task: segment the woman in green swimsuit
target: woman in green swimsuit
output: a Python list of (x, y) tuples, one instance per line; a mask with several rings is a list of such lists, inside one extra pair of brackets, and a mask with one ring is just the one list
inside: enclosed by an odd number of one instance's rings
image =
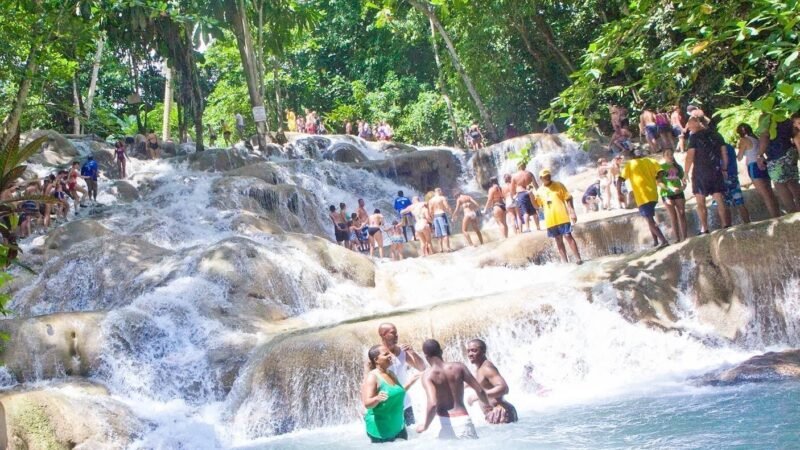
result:
[(388, 370), (391, 363), (392, 353), (379, 345), (375, 345), (368, 351), (369, 365), (370, 370), (367, 374), (361, 388), (362, 402), (367, 409), (365, 420), (367, 435), (373, 443), (391, 442), (397, 439), (408, 439), (404, 418), (404, 400), (407, 389), (419, 378), (419, 373), (411, 377), (405, 386), (401, 385), (394, 374)]

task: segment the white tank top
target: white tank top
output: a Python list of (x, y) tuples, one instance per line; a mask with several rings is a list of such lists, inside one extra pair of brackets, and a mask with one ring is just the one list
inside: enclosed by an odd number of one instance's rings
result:
[[(389, 369), (394, 373), (401, 385), (406, 383), (408, 375), (408, 366), (406, 360), (406, 352), (401, 349), (399, 355), (392, 358)], [(411, 406), (411, 401), (409, 395), (406, 393), (404, 400), (404, 410)]]
[(749, 139), (751, 143), (751, 148), (745, 152), (745, 156), (746, 164), (748, 165), (757, 161), (759, 148), (759, 141), (751, 136), (745, 136), (745, 138)]

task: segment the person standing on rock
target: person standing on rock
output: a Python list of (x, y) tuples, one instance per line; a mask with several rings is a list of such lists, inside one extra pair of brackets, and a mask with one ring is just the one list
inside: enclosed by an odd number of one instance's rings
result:
[(481, 131), (477, 121), (473, 121), (472, 125), (470, 127), (468, 132), (471, 143), (472, 150), (477, 150), (484, 147), (483, 140), (484, 138)]
[(402, 233), (406, 243), (409, 241), (407, 233), (407, 228), (411, 228), (411, 233), (412, 239), (416, 240), (414, 232), (414, 223), (413, 214), (409, 213), (403, 213), (401, 212), (411, 205), (411, 200), (404, 195), (403, 191), (398, 191), (397, 196), (394, 202), (394, 208), (397, 213), (398, 221), (402, 228)]
[(456, 206), (452, 215), (454, 220), (457, 216), (459, 209), (463, 210), (462, 233), (465, 237), (469, 245), (476, 246), (473, 242), (470, 236), (469, 231), (470, 227), (475, 232), (481, 245), (483, 245), (483, 240), (480, 228), (480, 220), (478, 214), (480, 207), (478, 203), (469, 195), (462, 193), (456, 193)]
[(366, 375), (361, 387), (361, 396), (363, 405), (367, 409), (364, 419), (366, 427), (366, 432), (372, 443), (381, 443), (392, 442), (398, 439), (408, 440), (408, 436), (404, 419), (404, 403), (406, 396), (406, 392), (419, 376), (412, 377), (404, 386), (399, 380), (395, 373), (391, 370), (393, 358), (391, 353), (381, 345), (375, 345), (369, 349), (367, 356), (369, 371)]
[(415, 221), (414, 227), (417, 238), (420, 242), (422, 256), (427, 256), (433, 254), (433, 250), (431, 234), (431, 230), (432, 218), (428, 206), (426, 202), (421, 201), (420, 197), (414, 197), (412, 204), (401, 212), (404, 214), (411, 213), (414, 215)]
[(117, 164), (118, 171), (121, 179), (126, 179), (126, 161), (127, 163), (126, 149), (125, 145), (122, 141), (118, 140), (115, 144), (115, 153), (114, 157)]
[(504, 184), (501, 189), (503, 194), (504, 203), (506, 207), (507, 215), (507, 221), (509, 216), (513, 222), (515, 234), (520, 233), (519, 213), (514, 196), (515, 195), (512, 189), (512, 178), (510, 174), (504, 174)]
[(417, 432), (422, 433), (429, 427), (435, 417), (438, 417), (441, 425), (438, 439), (477, 439), (478, 435), (464, 403), (464, 385), (471, 387), (475, 392), (481, 404), (485, 414), (491, 411), (489, 400), (482, 386), (472, 375), (464, 364), (457, 362), (445, 362), (442, 358), (443, 353), (440, 344), (436, 340), (428, 339), (423, 343), (423, 351), (430, 366), (422, 375), (422, 381), (427, 397), (426, 415), (424, 423), (418, 425)]
[(800, 189), (798, 167), (798, 151), (792, 141), (795, 121), (800, 122), (800, 113), (794, 115), (789, 119), (777, 124), (776, 129), (776, 136), (772, 139), (768, 129), (762, 133), (759, 143), (759, 154), (766, 165), (769, 177), (774, 184), (774, 191), (778, 199), (783, 205), (787, 212), (792, 213), (800, 211)]
[(717, 132), (706, 127), (702, 119), (692, 115), (687, 122), (687, 128), (691, 134), (687, 146), (687, 153), (685, 162), (687, 174), (691, 177), (692, 188), (697, 202), (697, 210), (701, 225), (700, 233), (704, 234), (709, 232), (706, 198), (711, 195), (717, 204), (717, 211), (724, 228), (730, 226), (724, 195), (726, 191), (724, 179), (727, 171), (727, 152), (723, 138)]
[(487, 215), (491, 206), (492, 215), (497, 223), (500, 227), (504, 238), (508, 238), (508, 228), (506, 216), (506, 208), (503, 196), (503, 192), (497, 177), (492, 177), (490, 180), (490, 186), (488, 192), (487, 201), (484, 207), (484, 215)]
[(743, 223), (750, 223), (750, 215), (746, 205), (739, 180), (738, 171), (738, 167), (735, 148), (731, 145), (725, 144), (727, 156), (727, 170), (725, 180), (725, 186), (726, 190), (725, 195), (727, 218), (728, 223), (732, 223), (732, 211), (735, 207)]
[(737, 159), (740, 160), (744, 157), (748, 172), (753, 185), (764, 203), (771, 218), (775, 218), (781, 215), (777, 200), (774, 193), (766, 167), (766, 163), (759, 154), (759, 140), (756, 136), (751, 126), (745, 123), (737, 125), (736, 132), (740, 138), (737, 146), (738, 150)]
[(225, 142), (227, 147), (231, 147), (231, 131), (228, 125), (224, 120), (220, 120), (220, 128), (223, 135), (223, 138)]
[[(655, 208), (659, 200), (658, 189), (658, 182), (663, 173), (661, 165), (653, 159), (646, 157), (630, 159), (623, 167), (617, 181), (618, 187), (621, 191), (621, 186), (626, 180), (630, 181), (635, 201), (639, 209), (639, 213), (647, 222), (655, 247), (669, 245), (667, 240), (655, 221)], [(620, 203), (625, 199), (620, 198)]]
[(370, 257), (373, 257), (373, 250), (377, 247), (380, 259), (384, 257), (383, 246), (384, 245), (382, 228), (384, 224), (384, 218), (379, 209), (375, 209), (373, 214), (369, 216), (368, 222), (369, 250)]
[(158, 139), (153, 129), (150, 129), (146, 137), (147, 143), (147, 151), (150, 158), (154, 160), (158, 157), (159, 151), (159, 146)]
[(99, 168), (97, 162), (92, 155), (89, 155), (81, 170), (81, 174), (87, 185), (88, 195), (96, 205), (97, 200), (98, 186)]
[(238, 112), (237, 112), (235, 116), (235, 124), (236, 126), (239, 139), (243, 141), (244, 140), (245, 124), (244, 118), (242, 114)]
[(434, 196), (428, 202), (429, 207), (433, 213), (435, 236), (440, 242), (441, 252), (451, 252), (450, 239), (450, 223), (447, 214), (451, 212), (449, 204), (446, 197), (442, 194), (442, 189), (437, 187), (434, 191)]
[[(82, 207), (85, 199), (88, 195), (87, 190), (78, 185), (78, 181), (81, 177), (80, 163), (77, 161), (73, 161), (69, 173), (67, 180), (67, 194), (73, 199), (74, 205), (74, 214), (78, 215), (79, 208)], [(83, 180), (86, 182), (88, 187), (89, 180)]]
[[(390, 352), (392, 356), (391, 363), (389, 368), (397, 377), (400, 383), (407, 383), (413, 379), (412, 374), (408, 371), (412, 368), (421, 373), (425, 370), (425, 364), (421, 356), (415, 351), (411, 345), (405, 343), (399, 344), (399, 335), (396, 326), (391, 323), (386, 322), (380, 324), (378, 328), (378, 334), (380, 338), (382, 350)], [(404, 401), (404, 405), (403, 412), (405, 424), (410, 425), (416, 423), (410, 397), (406, 395)]]
[(359, 238), (365, 242), (368, 242), (368, 231), (369, 215), (365, 207), (365, 203), (364, 199), (358, 198), (358, 207), (356, 211), (358, 222), (360, 225), (360, 234)]
[(519, 218), (525, 226), (526, 231), (531, 231), (530, 222), (532, 218), (536, 225), (536, 229), (540, 230), (539, 216), (534, 206), (527, 188), (532, 185), (534, 189), (540, 188), (534, 176), (530, 171), (526, 170), (526, 162), (520, 162), (517, 166), (518, 171), (511, 177), (511, 192), (514, 193), (516, 205), (519, 214)]
[[(467, 356), (470, 362), (476, 366), (476, 373), (475, 377), (484, 389), (491, 405), (493, 407), (492, 411), (486, 414), (486, 421), (491, 424), (501, 424), (517, 422), (518, 418), (515, 406), (504, 400), (504, 396), (508, 394), (509, 390), (508, 384), (494, 364), (486, 358), (487, 345), (482, 339), (473, 339), (467, 343)], [(471, 405), (477, 398), (477, 397), (472, 396), (469, 401)]]
[(680, 242), (687, 238), (687, 225), (685, 207), (686, 200), (684, 191), (686, 187), (684, 169), (674, 158), (674, 152), (668, 149), (663, 152), (663, 160), (661, 164), (661, 176), (659, 182), (659, 194), (669, 215), (676, 238), (677, 242)]
[(536, 202), (544, 211), (548, 237), (554, 238), (561, 259), (565, 264), (569, 261), (564, 243), (565, 239), (572, 252), (577, 259), (576, 263), (580, 265), (582, 261), (576, 242), (572, 235), (572, 225), (578, 220), (574, 208), (572, 196), (562, 183), (553, 181), (550, 169), (542, 169), (539, 174), (542, 185), (537, 191)]

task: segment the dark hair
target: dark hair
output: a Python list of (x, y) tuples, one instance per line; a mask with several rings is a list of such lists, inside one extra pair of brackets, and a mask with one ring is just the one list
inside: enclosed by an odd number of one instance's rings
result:
[(397, 195), (400, 197), (403, 197), (404, 195), (403, 191), (398, 191)]
[(473, 344), (471, 343), (477, 344), (480, 350), (484, 353), (486, 352), (487, 348), (486, 344), (483, 340), (475, 338), (468, 342), (468, 344)]
[(350, 217), (353, 218), (357, 218), (357, 213), (353, 212), (355, 213), (351, 213)]
[(499, 182), (497, 177), (491, 177), (489, 181), (490, 185), (499, 185)]
[(135, 139), (132, 137), (129, 136), (125, 138), (125, 143), (127, 144), (131, 144), (135, 143)]
[(368, 358), (369, 362), (369, 367), (371, 370), (376, 368), (376, 361), (378, 357), (381, 353), (381, 345), (375, 345), (369, 349), (367, 353)]
[(344, 202), (341, 202), (339, 205), (340, 208), (345, 208), (346, 206)]
[(331, 205), (330, 204), (329, 209), (331, 212), (335, 212), (336, 210), (336, 209), (335, 205)]
[(442, 358), (442, 350), (439, 342), (433, 339), (427, 339), (423, 344), (423, 352), (426, 357), (437, 357)]
[(376, 208), (374, 211), (375, 214), (380, 214), (380, 210)]
[(71, 165), (78, 165), (80, 164), (79, 161), (72, 161)]
[(736, 131), (738, 135), (742, 137), (747, 136), (755, 137), (754, 132), (752, 128), (749, 124), (744, 123), (740, 123), (736, 128)]

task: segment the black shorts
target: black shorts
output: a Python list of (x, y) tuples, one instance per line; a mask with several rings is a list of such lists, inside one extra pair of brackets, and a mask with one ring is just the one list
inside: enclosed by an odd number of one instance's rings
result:
[(156, 149), (158, 148), (158, 143), (149, 142), (151, 143), (148, 144), (150, 148), (155, 150)]
[(692, 176), (693, 194), (697, 195), (708, 196), (719, 193), (720, 194), (724, 194), (726, 190), (724, 179), (721, 172), (710, 174), (705, 174), (699, 177), (695, 176)]
[(416, 423), (414, 414), (413, 409), (410, 405), (409, 408), (408, 406), (404, 411), (404, 418), (406, 426), (410, 426)]
[(394, 437), (389, 439), (376, 438), (368, 434), (367, 434), (370, 439), (372, 443), (385, 443), (392, 442), (398, 439), (408, 440), (407, 428), (403, 428), (403, 430)]
[(662, 199), (666, 204), (666, 200), (684, 200), (686, 199), (685, 194), (682, 190), (681, 192), (675, 194), (667, 195), (662, 197)]

